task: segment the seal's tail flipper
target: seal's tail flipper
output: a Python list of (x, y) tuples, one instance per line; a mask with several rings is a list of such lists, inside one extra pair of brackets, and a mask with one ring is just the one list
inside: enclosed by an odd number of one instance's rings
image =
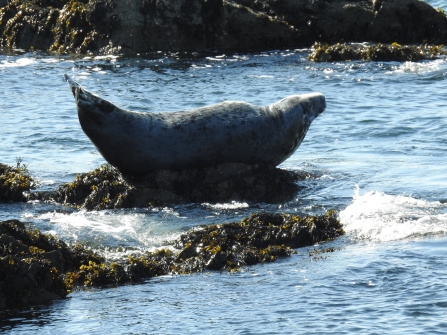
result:
[(68, 83), (70, 87), (75, 98), (76, 98), (76, 92), (82, 89), (80, 85), (74, 81), (66, 74), (64, 74), (64, 78)]

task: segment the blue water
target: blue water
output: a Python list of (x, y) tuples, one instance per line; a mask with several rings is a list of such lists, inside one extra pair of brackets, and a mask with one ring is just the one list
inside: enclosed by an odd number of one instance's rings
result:
[[(80, 128), (73, 97), (62, 77), (65, 72), (89, 90), (125, 108), (147, 112), (184, 110), (227, 100), (243, 100), (260, 105), (269, 104), (288, 95), (319, 91), (326, 95), (327, 109), (313, 124), (297, 152), (280, 166), (286, 169), (314, 172), (317, 177), (299, 183), (303, 188), (292, 201), (278, 205), (233, 202), (225, 204), (194, 204), (154, 208), (92, 212), (75, 211), (56, 204), (33, 203), (21, 204), (0, 204), (0, 220), (16, 218), (26, 221), (71, 243), (85, 243), (112, 259), (158, 247), (165, 241), (196, 225), (237, 220), (259, 210), (316, 214), (336, 208), (348, 235), (331, 243), (298, 250), (298, 254), (275, 263), (248, 267), (236, 274), (218, 273), (160, 277), (141, 284), (100, 290), (88, 289), (74, 292), (65, 300), (20, 311), (0, 311), (0, 332), (11, 334), (104, 334), (169, 334), (188, 333), (287, 334), (291, 333), (342, 334), (447, 334), (447, 168), (446, 159), (447, 137), (447, 59), (420, 62), (344, 63), (312, 63), (307, 60), (308, 50), (288, 50), (254, 54), (220, 55), (204, 58), (149, 57), (123, 58), (112, 57), (76, 59), (23, 52), (13, 55), (0, 55), (0, 162), (14, 165), (19, 156), (40, 183), (39, 190), (55, 189), (61, 183), (73, 180), (76, 174), (92, 170), (105, 162)], [(336, 252), (315, 254), (312, 250), (334, 247)], [(432, 6), (447, 9), (442, 1), (431, 1)]]

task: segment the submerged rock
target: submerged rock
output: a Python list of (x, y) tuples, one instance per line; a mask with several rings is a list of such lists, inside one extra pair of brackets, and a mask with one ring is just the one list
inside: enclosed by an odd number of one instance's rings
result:
[(26, 165), (19, 159), (17, 163), (16, 167), (14, 167), (0, 163), (0, 202), (15, 202), (26, 201), (26, 197), (23, 193), (29, 191), (35, 187), (34, 179), (30, 176)]
[(227, 50), (234, 51), (265, 50), (310, 47), (315, 41), (330, 43), (343, 42), (372, 42), (409, 44), (418, 43), (447, 43), (447, 18), (443, 10), (436, 10), (425, 2), (417, 0), (344, 0), (340, 1), (322, 0), (176, 0), (0, 0), (0, 47), (7, 48), (35, 49), (74, 53), (143, 53), (161, 51), (173, 51)]
[(74, 287), (93, 286), (106, 286), (137, 282), (160, 275), (194, 273), (210, 270), (221, 270), (236, 271), (244, 266), (274, 261), (279, 258), (289, 256), (292, 252), (291, 248), (298, 248), (334, 239), (344, 234), (342, 227), (334, 211), (329, 211), (323, 216), (303, 216), (265, 213), (255, 214), (239, 222), (197, 227), (181, 235), (179, 239), (170, 242), (171, 249), (162, 249), (155, 252), (147, 252), (137, 256), (129, 256), (127, 260), (116, 262), (107, 262), (103, 257), (88, 250), (79, 245), (70, 247), (62, 241), (50, 235), (45, 235), (36, 230), (27, 229), (21, 221), (13, 220), (0, 222), (0, 308), (11, 308), (44, 303), (57, 299), (63, 299)]
[(163, 203), (210, 202), (225, 202), (234, 200), (256, 202), (278, 203), (290, 200), (294, 197), (299, 188), (296, 182), (311, 176), (307, 173), (298, 173), (260, 164), (252, 165), (237, 163), (227, 163), (207, 168), (176, 171), (167, 170), (155, 171), (142, 178), (124, 175), (117, 169), (107, 164), (90, 172), (78, 175), (75, 181), (60, 186), (58, 190), (49, 194), (31, 193), (27, 199), (52, 199), (62, 204), (89, 210), (97, 210), (119, 208), (148, 207)]
[(417, 61), (425, 59), (433, 59), (447, 55), (447, 51), (443, 45), (423, 45), (419, 46), (413, 45), (399, 45), (398, 43), (386, 44), (375, 44), (371, 45), (361, 44), (342, 44), (338, 43), (334, 45), (315, 43), (312, 51), (308, 58), (313, 61), (318, 62), (347, 61), (357, 60), (368, 61)]

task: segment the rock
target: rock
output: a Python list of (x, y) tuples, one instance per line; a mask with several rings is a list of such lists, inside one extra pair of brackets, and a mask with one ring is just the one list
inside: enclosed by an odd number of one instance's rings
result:
[(18, 159), (16, 167), (9, 166), (4, 164), (0, 163), (0, 202), (15, 202), (26, 201), (26, 196), (22, 193), (29, 191), (35, 187), (34, 179), (30, 176), (26, 165), (22, 164), (20, 159), (19, 161)]
[(441, 10), (437, 11), (425, 2), (417, 0), (268, 0), (101, 0), (79, 1), (75, 0), (0, 0), (0, 47), (5, 48), (15, 48), (47, 50), (74, 53), (144, 53), (160, 51), (199, 51), (203, 50), (246, 51), (309, 47), (316, 41), (332, 44), (339, 42), (372, 42), (408, 44), (423, 43), (438, 44), (447, 42), (447, 17)]
[(236, 271), (242, 267), (259, 263), (272, 262), (281, 257), (287, 257), (292, 253), (291, 248), (298, 248), (330, 240), (345, 234), (334, 210), (320, 216), (302, 216), (283, 214), (260, 213), (236, 222), (198, 227), (183, 234), (176, 240), (170, 242), (172, 249), (161, 249), (154, 252), (146, 252), (136, 256), (129, 256), (118, 262), (108, 262), (102, 257), (78, 245), (70, 247), (60, 240), (50, 235), (44, 235), (37, 230), (26, 229), (22, 222), (14, 220), (0, 222), (0, 308), (19, 308), (65, 298), (73, 287), (94, 286), (114, 286), (132, 282), (137, 282), (161, 275), (201, 272), (205, 270), (219, 270)]
[(127, 261), (122, 263), (113, 263), (109, 265), (92, 261), (80, 267), (80, 271), (74, 274), (72, 285), (83, 285), (92, 286), (115, 285), (131, 282), (138, 282), (156, 276), (171, 274), (190, 274), (207, 270), (228, 271), (236, 271), (242, 267), (259, 263), (272, 262), (282, 257), (288, 257), (292, 252), (291, 248), (299, 248), (334, 239), (344, 234), (342, 227), (334, 211), (329, 211), (325, 214), (320, 216), (300, 216), (285, 214), (277, 214), (265, 213), (255, 214), (239, 222), (226, 223), (219, 225), (199, 226), (183, 234), (176, 240), (169, 243), (178, 251), (163, 249), (153, 252), (146, 252), (137, 256), (129, 256)]
[[(79, 272), (80, 268), (92, 262), (100, 264), (104, 262), (104, 259), (78, 245), (70, 247), (62, 241), (50, 235), (45, 235), (34, 229), (26, 228), (24, 224), (17, 220), (0, 221), (0, 308), (19, 308), (39, 304), (47, 303), (51, 301), (65, 298), (72, 286), (73, 278), (80, 278)], [(115, 281), (119, 279), (117, 270)]]
[(345, 61), (359, 60), (366, 61), (397, 61), (401, 62), (408, 61), (417, 61), (425, 59), (435, 59), (447, 55), (447, 52), (442, 45), (435, 46), (431, 45), (423, 45), (421, 46), (407, 45), (402, 46), (394, 42), (394, 43), (385, 45), (381, 44), (342, 44), (338, 43), (334, 45), (315, 43), (311, 53), (308, 57), (311, 61), (320, 62)]
[(160, 204), (167, 203), (208, 202), (214, 203), (218, 202), (241, 201), (278, 203), (290, 200), (295, 196), (299, 188), (296, 182), (309, 177), (309, 173), (301, 173), (284, 170), (268, 165), (257, 164), (253, 165), (238, 163), (226, 163), (206, 168), (176, 171), (166, 170), (155, 171), (141, 178), (121, 174), (117, 169), (107, 164), (90, 172), (78, 175), (75, 181), (62, 185), (54, 193), (32, 193), (28, 194), (28, 200), (52, 200), (66, 205), (89, 210), (97, 210), (117, 208), (149, 207)]
[[(25, 231), (23, 223), (15, 220), (0, 222), (0, 308), (10, 308), (21, 307), (33, 304), (40, 304), (48, 302), (52, 300), (64, 298), (67, 294), (66, 287), (60, 273), (62, 267), (60, 264), (60, 259), (62, 255), (59, 251), (48, 252), (38, 247), (43, 245), (38, 240), (43, 237), (34, 232)], [(52, 262), (53, 257), (58, 255), (58, 264)]]
[[(272, 0), (253, 2), (259, 4), (270, 4), (269, 10), (271, 14), (279, 17), (301, 31), (303, 39), (308, 39), (307, 47), (316, 41), (332, 44), (339, 42), (371, 42), (409, 44), (428, 42), (432, 44), (445, 43), (447, 36), (447, 18), (444, 13), (436, 10), (423, 1), (415, 0), (344, 0), (339, 1), (327, 0), (298, 1), (294, 0), (285, 0), (276, 2)], [(245, 4), (250, 0), (243, 0)]]

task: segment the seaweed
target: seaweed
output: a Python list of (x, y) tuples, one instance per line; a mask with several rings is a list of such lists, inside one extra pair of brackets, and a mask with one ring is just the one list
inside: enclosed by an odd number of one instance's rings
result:
[(308, 59), (315, 62), (351, 61), (355, 60), (368, 61), (397, 61), (401, 62), (408, 61), (418, 61), (426, 59), (435, 59), (447, 55), (447, 50), (445, 50), (444, 45), (401, 45), (396, 42), (389, 44), (372, 44), (368, 45), (362, 44), (356, 44), (338, 43), (333, 45), (329, 45), (324, 43), (315, 43), (313, 47), (313, 51), (308, 55)]
[(0, 48), (11, 49), (22, 47), (32, 50), (37, 49), (61, 53), (90, 53), (98, 48), (98, 43), (107, 44), (107, 38), (111, 31), (119, 26), (119, 21), (115, 14), (110, 17), (106, 14), (115, 6), (114, 0), (85, 1), (69, 0), (10, 0), (6, 6), (0, 9)]
[[(123, 174), (113, 166), (106, 164), (90, 172), (77, 175), (73, 182), (61, 185), (50, 197), (55, 201), (65, 205), (88, 210), (98, 210), (118, 208), (146, 207), (166, 203), (207, 202), (218, 202), (234, 200), (276, 203), (291, 200), (299, 189), (297, 181), (308, 178), (311, 174), (304, 172), (300, 173), (279, 169), (269, 165), (256, 164), (252, 165), (237, 163), (227, 163), (201, 169), (183, 170), (179, 171), (169, 170), (154, 171), (145, 176), (137, 177)], [(39, 199), (40, 194), (30, 194), (29, 199)]]
[(24, 196), (23, 192), (29, 191), (35, 188), (36, 184), (34, 180), (30, 175), (26, 165), (22, 163), (22, 159), (18, 158), (15, 167), (0, 163), (0, 202), (15, 202), (26, 201), (26, 197)]
[(179, 274), (191, 274), (206, 271), (237, 271), (242, 267), (262, 263), (267, 263), (292, 255), (292, 249), (332, 240), (345, 233), (335, 211), (329, 211), (322, 216), (300, 216), (289, 214), (257, 213), (239, 222), (224, 223), (219, 225), (199, 226), (181, 235), (178, 239), (168, 242), (166, 247), (155, 251), (132, 255), (115, 262), (110, 261), (79, 244), (71, 246), (51, 235), (42, 233), (17, 220), (0, 221), (0, 308), (20, 307), (47, 302), (56, 299), (62, 299), (75, 289), (86, 287), (105, 287), (141, 282), (157, 276)]

